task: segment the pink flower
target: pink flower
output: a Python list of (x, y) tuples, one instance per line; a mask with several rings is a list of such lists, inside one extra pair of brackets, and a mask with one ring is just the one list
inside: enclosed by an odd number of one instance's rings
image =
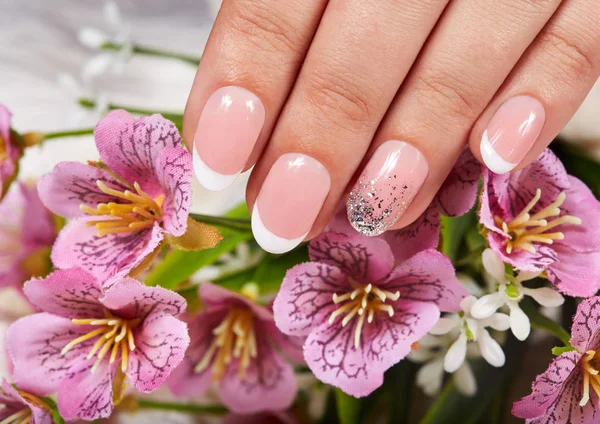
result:
[(191, 181), (192, 175), (191, 156), (182, 146), (182, 141), (174, 124), (157, 115), (135, 119), (125, 111), (118, 110), (110, 113), (99, 122), (95, 130), (96, 144), (103, 162), (86, 165), (74, 162), (63, 162), (56, 166), (53, 172), (42, 178), (38, 184), (40, 195), (45, 205), (56, 214), (68, 218), (75, 218), (61, 232), (52, 253), (52, 259), (55, 266), (63, 269), (78, 267), (90, 272), (102, 280), (117, 274), (126, 275), (154, 251), (166, 235), (181, 236), (185, 233), (191, 200)]
[(3, 379), (0, 391), (0, 421), (4, 423), (10, 423), (19, 424), (23, 423), (40, 424), (53, 424), (53, 419), (50, 411), (50, 407), (41, 400), (34, 396), (16, 389), (4, 379)]
[(519, 401), (514, 403), (512, 411), (515, 416), (528, 419), (527, 423), (552, 424), (592, 424), (598, 422), (598, 408), (600, 400), (600, 297), (593, 297), (583, 301), (578, 307), (573, 322), (571, 343), (575, 350), (566, 352), (555, 358), (544, 373), (539, 375), (532, 385), (532, 393), (528, 396)]
[(485, 169), (481, 200), (480, 219), (487, 231), (487, 240), (501, 260), (522, 271), (540, 272), (544, 271), (550, 281), (562, 292), (569, 295), (587, 297), (595, 294), (600, 287), (600, 227), (598, 223), (600, 216), (600, 205), (591, 192), (581, 181), (567, 174), (559, 160), (550, 150), (546, 150), (537, 160), (521, 171), (499, 175)]
[(50, 257), (50, 249), (55, 240), (57, 231), (52, 214), (44, 207), (39, 198), (35, 187), (30, 187), (22, 183), (13, 185), (7, 195), (0, 203), (0, 256), (0, 287), (11, 285), (18, 287), (25, 281), (34, 276), (40, 277), (46, 275), (51, 270)]
[(8, 190), (10, 185), (16, 176), (18, 169), (18, 161), (22, 154), (22, 149), (17, 143), (11, 135), (11, 131), (10, 127), (12, 114), (5, 106), (0, 105), (0, 200)]
[(240, 414), (249, 414), (264, 411), (286, 410), (292, 403), (298, 390), (292, 366), (275, 350), (276, 345), (292, 358), (301, 360), (300, 344), (280, 333), (275, 325), (272, 313), (265, 307), (258, 305), (248, 298), (207, 282), (200, 285), (199, 294), (202, 301), (207, 308), (194, 317), (189, 324), (192, 343), (181, 366), (176, 369), (167, 383), (172, 392), (178, 396), (193, 396), (205, 392), (212, 382), (216, 382), (221, 400), (231, 411)]
[(309, 251), (312, 262), (297, 265), (288, 271), (274, 303), (275, 320), (279, 329), (286, 334), (299, 337), (308, 336), (304, 345), (304, 358), (315, 376), (324, 382), (338, 387), (349, 394), (357, 397), (366, 396), (382, 384), (384, 372), (405, 357), (411, 350), (411, 345), (425, 335), (439, 319), (441, 311), (459, 311), (460, 300), (468, 294), (456, 278), (453, 266), (447, 258), (435, 250), (423, 251), (396, 266), (390, 246), (381, 238), (371, 238), (358, 235), (352, 236), (330, 232), (321, 234), (310, 243)]
[(22, 318), (11, 325), (7, 333), (9, 354), (14, 364), (14, 379), (19, 388), (42, 397), (58, 391), (58, 407), (61, 415), (66, 421), (77, 419), (91, 420), (108, 417), (113, 409), (113, 401), (121, 398), (126, 376), (140, 392), (151, 392), (160, 386), (182, 359), (189, 342), (186, 324), (174, 317), (185, 310), (185, 300), (177, 294), (159, 287), (148, 287), (131, 278), (120, 279), (103, 293), (99, 281), (81, 269), (55, 271), (44, 280), (30, 280), (24, 287), (25, 294), (42, 312)]
[[(440, 215), (453, 217), (464, 215), (474, 206), (477, 196), (478, 184), (481, 174), (480, 164), (467, 149), (463, 152), (430, 205), (420, 217), (408, 226), (399, 230), (387, 231), (383, 236), (388, 242), (394, 254), (398, 261), (403, 261), (424, 250), (437, 248), (439, 242), (440, 224)], [(349, 234), (357, 234), (348, 221), (345, 205), (341, 205), (327, 229), (335, 232)]]

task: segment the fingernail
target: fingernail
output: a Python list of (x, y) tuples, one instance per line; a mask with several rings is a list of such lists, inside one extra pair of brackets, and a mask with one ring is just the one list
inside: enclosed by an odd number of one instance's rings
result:
[(350, 194), (347, 203), (347, 212), (350, 223), (359, 233), (369, 236), (378, 236), (394, 225), (406, 210), (414, 198), (427, 177), (429, 168), (426, 160), (419, 150), (404, 141), (391, 140), (384, 143), (375, 151)]
[(244, 88), (233, 86), (226, 86), (218, 89), (210, 96), (203, 109), (196, 131), (193, 144), (193, 158), (195, 174), (201, 185), (210, 190), (215, 191), (224, 189), (231, 185), (243, 169), (257, 141), (265, 120), (265, 110), (263, 104), (257, 96)]
[(493, 116), (483, 135), (480, 147), (481, 154), (485, 164), (490, 170), (498, 174), (504, 174), (515, 168), (525, 156), (537, 139), (543, 127), (545, 120), (545, 111), (543, 105), (533, 97), (527, 96), (516, 96), (503, 103)]
[(294, 153), (289, 153), (283, 155), (275, 162), (265, 180), (255, 203), (252, 214), (252, 227), (255, 239), (262, 248), (271, 253), (284, 253), (294, 248), (305, 239), (312, 227), (330, 190), (331, 180), (327, 169), (318, 161), (306, 155)]

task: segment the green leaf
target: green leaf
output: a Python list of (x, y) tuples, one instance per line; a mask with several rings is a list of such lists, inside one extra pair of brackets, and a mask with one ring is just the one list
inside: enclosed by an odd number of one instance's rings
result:
[(567, 143), (560, 139), (556, 139), (554, 143), (551, 144), (551, 148), (560, 159), (565, 167), (568, 173), (580, 179), (589, 187), (596, 197), (600, 199), (600, 163), (596, 160), (592, 158), (584, 151), (578, 147), (571, 144)]
[(530, 320), (532, 328), (544, 330), (558, 338), (566, 346), (570, 346), (570, 334), (563, 328), (559, 324), (542, 314), (538, 310), (530, 299), (525, 298), (519, 304)]
[(361, 400), (348, 395), (340, 390), (341, 389), (335, 388), (335, 394), (338, 416), (341, 424), (359, 424), (359, 419), (361, 407)]
[(466, 232), (470, 227), (474, 226), (474, 219), (475, 215), (473, 210), (468, 213), (459, 217), (453, 217), (441, 216), (441, 251), (453, 261), (456, 260)]
[(569, 344), (568, 346), (558, 346), (551, 349), (553, 355), (558, 356), (564, 353), (576, 350), (573, 346)]
[(49, 397), (44, 397), (43, 400), (51, 409), (53, 411), (51, 412), (53, 421), (54, 424), (65, 424), (64, 420), (61, 416), (58, 410), (56, 402), (51, 398)]

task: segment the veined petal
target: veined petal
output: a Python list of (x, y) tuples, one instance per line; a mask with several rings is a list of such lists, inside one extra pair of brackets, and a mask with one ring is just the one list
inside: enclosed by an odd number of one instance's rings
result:
[(484, 359), (491, 365), (495, 367), (502, 367), (505, 362), (505, 356), (503, 351), (501, 347), (496, 340), (494, 340), (486, 330), (482, 330), (477, 340), (480, 351)]
[(435, 202), (427, 208), (420, 217), (411, 224), (401, 229), (388, 231), (383, 234), (383, 238), (389, 243), (397, 263), (402, 263), (418, 253), (428, 249), (436, 249), (439, 243), (440, 222), (439, 205)]
[(489, 317), (493, 315), (500, 307), (504, 305), (505, 301), (504, 295), (500, 292), (496, 292), (491, 294), (485, 295), (476, 301), (473, 305), (470, 312), (473, 317), (477, 319), (484, 319)]
[(444, 370), (447, 372), (452, 373), (459, 369), (464, 362), (466, 357), (467, 342), (467, 338), (465, 334), (461, 333), (457, 339), (450, 347), (444, 358)]
[(477, 197), (478, 185), (481, 175), (481, 165), (472, 154), (468, 148), (465, 148), (438, 192), (437, 197), (441, 213), (446, 216), (461, 216), (468, 212), (474, 205)]
[(600, 297), (596, 296), (584, 300), (578, 305), (571, 329), (571, 344), (580, 352), (585, 352), (589, 350), (595, 350), (600, 348)]
[(558, 261), (550, 264), (546, 271), (548, 276), (548, 280), (561, 292), (567, 295), (577, 297), (587, 297), (595, 295), (600, 289), (600, 252), (595, 252), (575, 253), (562, 245), (556, 247)]
[(535, 289), (523, 288), (523, 293), (528, 296), (532, 297), (536, 302), (545, 307), (558, 307), (564, 303), (564, 297), (554, 289), (548, 287), (544, 287)]

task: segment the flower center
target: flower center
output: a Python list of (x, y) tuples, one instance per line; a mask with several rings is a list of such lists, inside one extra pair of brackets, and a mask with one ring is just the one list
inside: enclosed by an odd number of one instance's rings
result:
[(214, 336), (211, 345), (195, 368), (195, 372), (199, 373), (207, 369), (212, 361), (212, 375), (213, 381), (217, 381), (221, 379), (228, 366), (234, 358), (239, 360), (238, 375), (240, 379), (244, 379), (251, 360), (257, 357), (257, 348), (253, 314), (251, 310), (247, 308), (242, 308), (232, 307), (224, 319), (212, 332)]
[(107, 194), (126, 201), (126, 203), (114, 203), (114, 202), (98, 204), (95, 209), (84, 204), (80, 205), (80, 209), (88, 215), (109, 217), (111, 218), (91, 221), (86, 224), (89, 226), (95, 226), (99, 237), (109, 234), (120, 233), (134, 232), (150, 228), (158, 221), (162, 219), (162, 204), (164, 200), (164, 195), (160, 195), (155, 200), (142, 190), (137, 182), (134, 185), (136, 193), (126, 190), (122, 192), (108, 187), (101, 181), (96, 181), (97, 185), (101, 191)]
[(7, 144), (4, 138), (0, 135), (0, 162), (4, 161), (8, 157)]
[(21, 262), (21, 268), (27, 276), (40, 277), (46, 276), (51, 270), (52, 266), (50, 258), (51, 248), (49, 247), (42, 247), (33, 251), (25, 258)]
[(354, 338), (354, 345), (357, 349), (359, 347), (362, 329), (366, 317), (367, 323), (371, 323), (375, 315), (386, 311), (390, 317), (394, 315), (394, 310), (392, 306), (384, 303), (388, 299), (395, 301), (401, 296), (399, 290), (394, 293), (381, 289), (371, 284), (363, 285), (350, 278), (349, 283), (354, 290), (341, 295), (333, 294), (333, 302), (336, 304), (343, 304), (330, 314), (329, 325), (333, 324), (338, 316), (345, 314), (341, 323), (344, 328), (356, 314), (359, 316), (355, 329)]
[(2, 420), (0, 424), (29, 424), (31, 421), (31, 409), (26, 407)]
[(128, 320), (115, 317), (109, 311), (105, 311), (106, 318), (102, 319), (72, 319), (72, 324), (83, 325), (98, 326), (99, 328), (91, 331), (84, 335), (73, 340), (64, 347), (60, 354), (64, 355), (75, 346), (87, 340), (98, 337), (87, 357), (88, 360), (97, 355), (97, 359), (91, 370), (92, 373), (96, 371), (102, 360), (110, 350), (110, 364), (114, 363), (120, 352), (121, 368), (122, 372), (126, 372), (129, 352), (135, 349), (133, 330), (141, 323), (139, 318)]
[(583, 372), (583, 395), (579, 405), (583, 407), (586, 405), (590, 398), (590, 384), (598, 397), (600, 398), (600, 377), (598, 368), (600, 368), (600, 355), (596, 355), (599, 351), (590, 350), (586, 352), (585, 356), (582, 358), (581, 365)]
[[(532, 216), (529, 212), (537, 204), (541, 197), (541, 190), (537, 189), (535, 196), (515, 218), (509, 222), (504, 222), (500, 217), (495, 216), (495, 222), (505, 233), (509, 234), (510, 238), (506, 243), (506, 251), (509, 255), (513, 250), (524, 250), (532, 253), (536, 253), (534, 243), (552, 244), (554, 240), (563, 240), (565, 235), (561, 232), (547, 232), (550, 230), (562, 224), (571, 224), (578, 225), (582, 223), (579, 218), (569, 215), (559, 216), (561, 212), (560, 207), (564, 202), (566, 198), (566, 194), (562, 191), (554, 202)], [(547, 220), (552, 217), (559, 217), (554, 219)]]

